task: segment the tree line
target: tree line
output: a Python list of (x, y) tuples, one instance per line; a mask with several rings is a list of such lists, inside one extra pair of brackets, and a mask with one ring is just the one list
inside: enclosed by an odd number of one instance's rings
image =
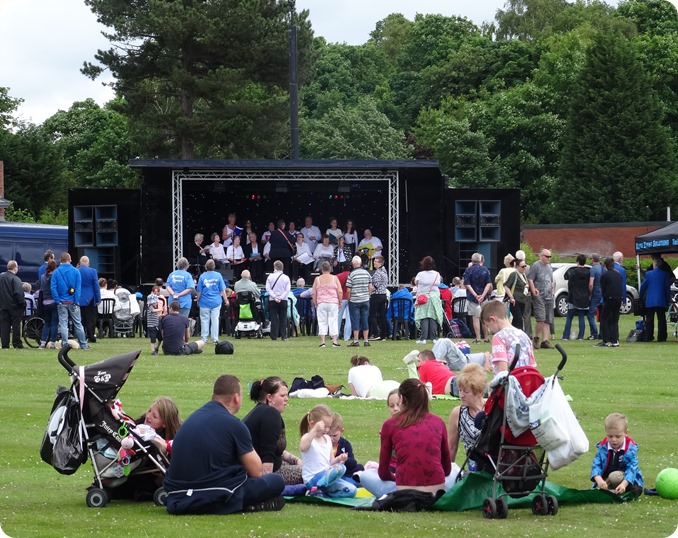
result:
[[(355, 46), (327, 42), (314, 34), (306, 10), (297, 14), (301, 159), (437, 159), (450, 187), (520, 188), (522, 221), (532, 223), (607, 222), (662, 220), (678, 194), (678, 164), (674, 156), (678, 133), (678, 12), (667, 0), (627, 0), (614, 7), (596, 0), (508, 0), (492, 22), (479, 26), (464, 17), (417, 15), (413, 21), (395, 13), (378, 22), (367, 43)], [(101, 107), (89, 98), (57, 113), (40, 125), (17, 124), (12, 116), (21, 99), (0, 86), (0, 159), (5, 160), (6, 196), (19, 214), (48, 221), (65, 209), (68, 187), (137, 186), (140, 178), (126, 166), (129, 158), (290, 158), (290, 146), (287, 90), (289, 3), (281, 0), (185, 0), (181, 2), (84, 0), (107, 30), (111, 47), (85, 59), (81, 73), (96, 80), (105, 70), (114, 76), (115, 99)]]

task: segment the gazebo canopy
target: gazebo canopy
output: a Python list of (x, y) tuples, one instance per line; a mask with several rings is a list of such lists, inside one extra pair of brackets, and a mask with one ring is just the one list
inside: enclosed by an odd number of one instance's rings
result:
[(666, 254), (671, 254), (678, 253), (678, 221), (655, 230), (635, 237), (635, 249), (637, 255)]

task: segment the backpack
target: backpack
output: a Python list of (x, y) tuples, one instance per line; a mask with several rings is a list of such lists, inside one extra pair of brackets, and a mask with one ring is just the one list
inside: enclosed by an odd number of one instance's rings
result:
[(215, 344), (215, 354), (219, 354), (232, 355), (234, 352), (234, 348), (233, 344), (225, 340)]
[(325, 387), (324, 381), (322, 377), (318, 375), (314, 375), (309, 382), (301, 377), (295, 377), (289, 389), (290, 394), (298, 390), (303, 389), (316, 389)]
[(470, 338), (473, 336), (468, 326), (463, 320), (458, 318), (454, 318), (452, 322), (456, 323), (459, 329), (462, 338)]
[(453, 319), (450, 323), (450, 334), (447, 336), (450, 338), (462, 338), (462, 335), (460, 327), (458, 323), (457, 324), (457, 320)]
[(81, 464), (87, 461), (88, 454), (85, 448), (80, 427), (80, 406), (76, 399), (70, 391), (61, 386), (57, 388), (57, 393), (43, 439), (40, 451), (41, 458), (57, 470), (60, 474), (69, 475), (75, 473)]
[(358, 507), (354, 509), (359, 510), (384, 511), (397, 512), (417, 512), (431, 508), (436, 501), (444, 494), (444, 490), (439, 490), (436, 494), (410, 489), (406, 489), (393, 492), (376, 499), (370, 507)]

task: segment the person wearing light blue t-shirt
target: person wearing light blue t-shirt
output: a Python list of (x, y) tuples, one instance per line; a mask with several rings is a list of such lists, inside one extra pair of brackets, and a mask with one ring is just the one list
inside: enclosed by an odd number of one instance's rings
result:
[(214, 260), (208, 260), (205, 265), (206, 272), (201, 274), (197, 286), (197, 299), (200, 313), (201, 327), (201, 339), (206, 343), (210, 334), (214, 343), (218, 343), (219, 335), (219, 320), (222, 303), (228, 304), (228, 299), (226, 293), (226, 286), (223, 278), (221, 274), (215, 271), (215, 264)]
[(173, 301), (178, 301), (180, 306), (180, 314), (188, 317), (192, 303), (192, 297), (195, 287), (192, 275), (187, 270), (189, 266), (188, 260), (184, 257), (180, 257), (177, 261), (176, 265), (177, 269), (168, 276), (166, 283), (166, 287), (169, 293), (168, 300), (168, 307)]

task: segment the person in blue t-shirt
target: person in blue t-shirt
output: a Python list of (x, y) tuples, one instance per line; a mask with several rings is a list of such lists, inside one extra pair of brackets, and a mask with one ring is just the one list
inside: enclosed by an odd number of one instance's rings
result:
[(180, 307), (180, 313), (188, 318), (192, 303), (192, 295), (195, 287), (193, 277), (187, 270), (189, 266), (189, 261), (184, 257), (180, 257), (177, 261), (176, 265), (177, 269), (168, 276), (166, 283), (166, 287), (169, 293), (168, 300), (168, 305), (177, 300)]
[(208, 260), (205, 265), (206, 272), (202, 273), (199, 278), (197, 289), (198, 294), (197, 299), (200, 313), (201, 329), (201, 338), (206, 343), (210, 334), (214, 343), (218, 343), (219, 337), (219, 326), (220, 314), (222, 303), (228, 305), (229, 302), (226, 293), (226, 286), (223, 278), (221, 274), (215, 271), (215, 264), (214, 260)]

